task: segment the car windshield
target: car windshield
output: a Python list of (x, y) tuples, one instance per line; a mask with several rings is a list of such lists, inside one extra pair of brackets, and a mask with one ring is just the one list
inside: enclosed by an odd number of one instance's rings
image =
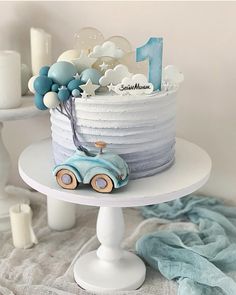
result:
[(93, 157), (97, 157), (109, 162), (116, 166), (117, 168), (122, 170), (124, 168), (124, 164), (123, 162), (118, 155), (108, 152), (100, 154), (93, 151), (88, 151), (88, 153), (87, 153), (83, 151), (77, 150), (76, 153), (78, 155), (81, 157), (86, 157), (84, 158)]
[(119, 156), (115, 154), (111, 153), (105, 153), (101, 155), (103, 156), (101, 157), (105, 160), (106, 160), (114, 164), (117, 168), (122, 169), (124, 166), (123, 161), (121, 161)]

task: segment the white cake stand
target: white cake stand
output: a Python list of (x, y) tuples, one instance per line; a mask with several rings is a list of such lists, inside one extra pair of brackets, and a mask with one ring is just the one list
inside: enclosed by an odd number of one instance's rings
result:
[[(0, 231), (9, 229), (10, 225), (9, 218), (9, 207), (17, 203), (25, 203), (29, 202), (27, 196), (21, 197), (22, 193), (22, 189), (18, 192), (17, 188), (14, 189), (14, 194), (9, 194), (6, 190), (6, 185), (8, 181), (9, 177), (10, 169), (10, 157), (8, 152), (3, 142), (1, 133), (3, 128), (3, 122), (24, 119), (41, 115), (46, 112), (39, 111), (35, 106), (33, 101), (33, 96), (23, 96), (22, 99), (22, 104), (20, 107), (13, 109), (0, 109)], [(19, 133), (18, 136), (25, 131), (18, 129)]]
[(51, 153), (51, 144), (49, 140), (42, 141), (36, 144), (29, 146), (21, 155), (19, 161), (19, 168), (20, 174), (24, 181), (35, 189), (42, 193), (64, 201), (100, 207), (97, 222), (97, 236), (101, 244), (97, 251), (90, 252), (79, 258), (76, 262), (74, 268), (74, 276), (77, 283), (82, 287), (90, 291), (100, 292), (124, 290), (134, 290), (141, 286), (145, 278), (146, 269), (144, 264), (141, 259), (134, 254), (123, 250), (120, 246), (124, 232), (124, 223), (122, 211), (122, 207), (139, 206), (161, 203), (184, 196), (193, 192), (202, 186), (207, 180), (210, 174), (211, 166), (211, 161), (206, 152), (194, 144), (181, 139), (177, 139), (176, 150), (176, 160), (173, 166), (167, 170), (152, 177), (138, 180), (130, 181), (127, 187), (120, 189), (109, 195), (96, 193), (86, 186), (74, 191), (63, 190), (57, 184), (51, 172), (53, 165)]

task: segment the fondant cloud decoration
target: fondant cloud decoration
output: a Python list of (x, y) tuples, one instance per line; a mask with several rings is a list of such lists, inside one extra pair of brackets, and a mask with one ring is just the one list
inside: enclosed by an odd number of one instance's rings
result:
[(116, 46), (116, 44), (110, 41), (107, 41), (102, 44), (103, 45), (98, 45), (94, 47), (92, 52), (89, 55), (89, 57), (96, 58), (107, 56), (107, 57), (111, 57), (117, 59), (122, 58), (124, 54), (123, 50), (122, 50)]
[(106, 86), (111, 84), (115, 85), (119, 84), (122, 80), (123, 78), (128, 77), (128, 78), (132, 76), (132, 72), (131, 74), (128, 69), (125, 65), (119, 64), (113, 69), (108, 69), (105, 73), (100, 79), (99, 82), (101, 86)]
[(122, 80), (122, 82), (115, 86), (113, 89), (117, 94), (124, 95), (134, 95), (149, 94), (153, 92), (153, 84), (148, 82), (148, 81), (145, 75), (141, 74), (136, 74), (131, 77), (127, 78), (127, 77)]
[(164, 68), (164, 70), (163, 77), (164, 81), (173, 85), (178, 85), (184, 81), (184, 77), (183, 73), (178, 70), (178, 68), (172, 65), (169, 65)]

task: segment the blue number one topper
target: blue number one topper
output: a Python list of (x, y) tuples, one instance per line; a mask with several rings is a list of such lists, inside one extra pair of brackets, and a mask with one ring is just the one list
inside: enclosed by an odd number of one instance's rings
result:
[(154, 88), (154, 90), (161, 90), (162, 70), (162, 62), (163, 42), (163, 38), (155, 38), (151, 37), (145, 45), (136, 49), (136, 62), (143, 61), (147, 59), (149, 60), (149, 69), (148, 78), (149, 82), (153, 84)]

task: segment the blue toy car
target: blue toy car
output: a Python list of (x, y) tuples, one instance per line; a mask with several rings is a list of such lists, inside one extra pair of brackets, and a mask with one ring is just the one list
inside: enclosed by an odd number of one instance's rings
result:
[(58, 165), (54, 168), (53, 173), (55, 175), (57, 182), (62, 188), (69, 189), (74, 189), (81, 183), (86, 184), (90, 184), (95, 191), (103, 193), (109, 193), (115, 188), (120, 188), (128, 183), (129, 173), (129, 169), (127, 163), (119, 156), (115, 154), (107, 152), (103, 152), (103, 148), (107, 147), (106, 146), (106, 142), (95, 142), (96, 147), (100, 148), (99, 153), (89, 153), (89, 155), (82, 151), (78, 150), (75, 153), (75, 154), (68, 159), (62, 164)]

